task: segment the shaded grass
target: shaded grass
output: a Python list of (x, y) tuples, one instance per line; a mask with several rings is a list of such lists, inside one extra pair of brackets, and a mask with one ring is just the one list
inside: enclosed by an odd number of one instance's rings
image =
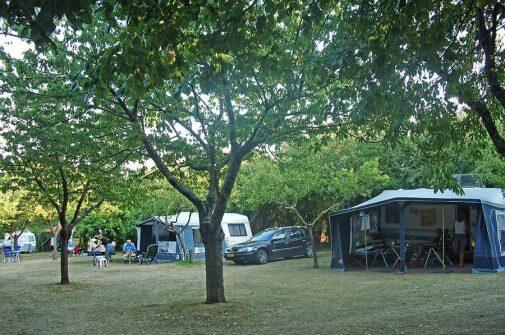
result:
[[(0, 306), (0, 334), (89, 334), (94, 333), (125, 334), (396, 334), (505, 334), (505, 274), (493, 274), (485, 276), (457, 273), (423, 273), (400, 276), (395, 274), (359, 271), (332, 274), (327, 267), (317, 270), (311, 269), (311, 259), (296, 259), (272, 262), (262, 266), (254, 265), (237, 266), (228, 262), (225, 266), (227, 304), (205, 305), (205, 281), (204, 264), (165, 264), (141, 266), (115, 263), (108, 269), (98, 269), (90, 266), (90, 258), (70, 258), (70, 285), (59, 285), (59, 262), (49, 260), (47, 253), (23, 256), (21, 264), (0, 264), (0, 294), (4, 300)], [(329, 265), (329, 253), (322, 253), (321, 264)]]

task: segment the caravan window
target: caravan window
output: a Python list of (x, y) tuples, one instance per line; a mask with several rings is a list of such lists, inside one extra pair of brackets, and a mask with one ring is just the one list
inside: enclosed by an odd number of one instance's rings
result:
[(200, 230), (198, 229), (192, 229), (193, 234), (193, 238), (194, 242), (195, 245), (202, 244), (202, 240)]
[(385, 206), (385, 222), (388, 223), (399, 223), (399, 215), (400, 209), (398, 203), (393, 203)]
[(176, 235), (173, 231), (168, 232), (168, 234), (164, 232), (162, 232), (164, 233), (159, 235), (159, 241), (170, 241), (172, 242), (177, 240)]
[(243, 236), (247, 236), (247, 234), (246, 229), (244, 224), (228, 224), (228, 227), (230, 234), (231, 237)]

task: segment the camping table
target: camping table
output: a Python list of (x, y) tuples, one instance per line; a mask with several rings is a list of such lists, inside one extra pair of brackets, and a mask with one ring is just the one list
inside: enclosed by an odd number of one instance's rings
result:
[[(400, 247), (399, 245), (395, 245), (389, 247), (392, 248), (392, 249), (397, 258), (396, 259), (392, 267), (393, 268), (401, 261), (400, 252)], [(414, 250), (417, 249), (418, 243), (415, 242), (417, 241), (410, 241), (405, 243), (405, 255), (407, 255), (409, 250), (414, 249)], [(408, 263), (409, 259), (406, 258), (405, 260), (405, 264), (406, 264)], [(405, 265), (405, 269), (406, 268), (408, 267)]]
[[(427, 256), (426, 259), (424, 266), (426, 268), (430, 259), (431, 255), (433, 255), (440, 263), (442, 265), (445, 267), (445, 263), (440, 255), (436, 250), (435, 247), (437, 247), (433, 244), (428, 244), (430, 245), (425, 245), (429, 247), (429, 251)], [(448, 257), (446, 253), (444, 256), (444, 257), (449, 264), (452, 265), (453, 265), (451, 261)]]

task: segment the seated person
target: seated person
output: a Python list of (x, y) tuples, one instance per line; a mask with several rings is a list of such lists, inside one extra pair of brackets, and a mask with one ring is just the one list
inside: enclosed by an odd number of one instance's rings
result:
[(74, 246), (73, 253), (75, 255), (80, 255), (81, 253), (81, 251), (77, 244)]
[(89, 240), (87, 246), (87, 251), (88, 253), (92, 253), (93, 251), (97, 246), (97, 239), (95, 238), (93, 238)]
[(128, 259), (128, 263), (131, 264), (131, 259), (133, 254), (134, 255), (136, 249), (134, 244), (133, 244), (131, 240), (127, 240), (127, 241), (123, 246), (123, 251), (125, 256), (125, 260)]
[(97, 256), (103, 254), (101, 251), (101, 249), (97, 246), (95, 247), (91, 250), (90, 255), (95, 256)]
[(74, 247), (74, 243), (70, 240), (68, 240), (68, 246), (67, 250), (69, 253), (73, 253)]

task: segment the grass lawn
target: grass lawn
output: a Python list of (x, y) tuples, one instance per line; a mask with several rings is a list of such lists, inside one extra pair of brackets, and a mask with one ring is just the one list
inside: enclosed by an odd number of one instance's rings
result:
[(276, 334), (505, 334), (505, 274), (477, 275), (455, 273), (449, 274), (423, 273), (401, 276), (391, 273), (356, 271), (333, 273), (328, 270), (329, 253), (322, 253), (322, 269), (312, 270), (310, 259), (295, 259), (272, 262), (265, 265), (235, 265), (228, 262), (225, 267), (225, 281), (228, 304), (204, 305), (204, 267), (202, 263), (193, 265), (169, 264), (143, 266), (114, 263), (107, 269), (92, 268), (90, 257), (70, 258), (70, 285), (59, 286), (59, 262), (49, 260), (49, 254), (39, 254), (23, 255), (21, 264), (0, 264), (0, 334)]

